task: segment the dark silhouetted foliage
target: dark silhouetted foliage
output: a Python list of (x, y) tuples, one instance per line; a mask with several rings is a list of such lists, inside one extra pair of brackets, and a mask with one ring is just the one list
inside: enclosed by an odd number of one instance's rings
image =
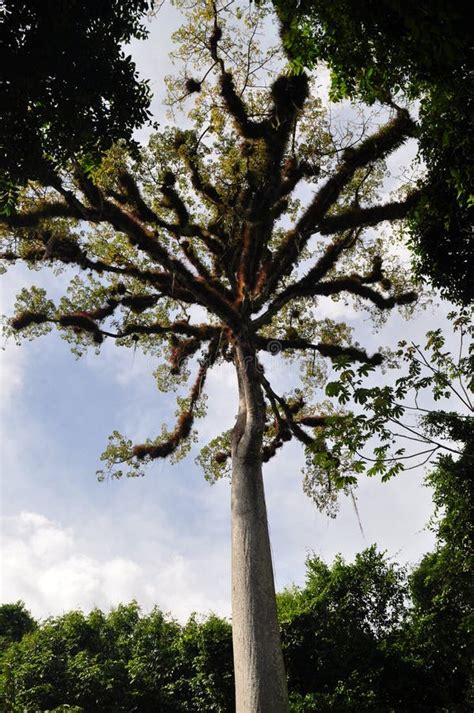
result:
[(146, 82), (139, 81), (134, 63), (123, 45), (132, 39), (146, 37), (146, 31), (141, 21), (144, 14), (152, 5), (151, 0), (3, 0), (0, 9), (0, 173), (1, 207), (7, 211), (12, 209), (15, 199), (15, 189), (29, 179), (44, 180), (52, 171), (76, 154), (85, 155), (92, 163), (118, 139), (131, 140), (133, 131), (147, 120), (150, 95)]

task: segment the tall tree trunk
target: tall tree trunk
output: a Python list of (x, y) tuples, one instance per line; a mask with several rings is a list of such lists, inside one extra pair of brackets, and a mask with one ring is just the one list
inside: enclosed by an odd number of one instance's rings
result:
[(288, 697), (277, 616), (274, 581), (262, 473), (262, 441), (265, 419), (265, 411), (255, 356), (250, 349), (237, 345), (236, 350), (236, 363), (239, 386), (239, 412), (233, 434), (232, 453), (232, 614), (236, 699), (236, 713), (288, 713)]

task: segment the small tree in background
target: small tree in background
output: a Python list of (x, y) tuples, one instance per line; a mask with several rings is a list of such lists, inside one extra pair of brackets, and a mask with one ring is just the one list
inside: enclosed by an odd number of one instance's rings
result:
[(32, 631), (36, 628), (37, 624), (26, 608), (23, 602), (19, 601), (11, 604), (5, 604), (0, 607), (0, 655), (6, 650), (11, 643), (20, 641), (25, 634)]
[[(195, 420), (205, 413), (204, 387), (209, 370), (225, 362), (233, 364), (240, 393), (236, 425), (202, 450), (200, 460), (211, 477), (220, 477), (232, 465), (232, 616), (237, 711), (288, 711), (288, 699), (280, 643), (261, 466), (291, 440), (299, 440), (306, 452), (305, 488), (320, 506), (333, 501), (338, 489), (350, 489), (365, 466), (351, 444), (352, 419), (328, 403), (317, 403), (317, 389), (324, 381), (324, 360), (331, 359), (343, 366), (357, 361), (366, 373), (384, 361), (380, 353), (370, 355), (352, 340), (349, 327), (318, 316), (318, 297), (352, 298), (380, 312), (413, 302), (416, 297), (391, 262), (383, 263), (384, 243), (369, 228), (405, 217), (421, 200), (420, 190), (411, 190), (394, 200), (376, 201), (384, 174), (384, 160), (418, 131), (407, 111), (396, 106), (385, 124), (356, 140), (336, 140), (317, 100), (308, 100), (310, 77), (280, 73), (275, 77), (265, 71), (275, 52), (262, 53), (257, 42), (260, 10), (245, 14), (205, 2), (188, 12), (188, 20), (178, 33), (184, 54), (194, 53), (194, 71), (171, 88), (198, 95), (191, 117), (194, 129), (167, 128), (152, 137), (148, 149), (133, 161), (121, 144), (114, 145), (97, 168), (83, 151), (72, 152), (62, 169), (51, 163), (47, 172), (21, 191), (16, 212), (2, 217), (2, 258), (6, 266), (20, 259), (32, 267), (52, 265), (73, 275), (65, 295), (55, 305), (40, 288), (21, 291), (9, 329), (21, 337), (36, 337), (56, 326), (78, 353), (91, 345), (98, 350), (106, 338), (120, 346), (138, 348), (162, 360), (156, 373), (158, 388), (165, 391), (189, 381), (188, 365), (196, 368), (188, 394), (179, 396), (176, 426), (137, 446), (115, 432), (103, 456), (107, 473), (139, 475), (143, 465), (164, 457), (175, 459), (187, 454), (193, 440)], [(277, 353), (292, 359), (301, 356), (301, 384), (287, 394), (279, 394), (262, 367), (262, 356)]]

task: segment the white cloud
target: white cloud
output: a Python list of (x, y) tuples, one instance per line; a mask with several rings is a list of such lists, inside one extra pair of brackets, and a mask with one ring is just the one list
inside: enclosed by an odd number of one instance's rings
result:
[(145, 610), (157, 605), (184, 621), (195, 610), (203, 612), (212, 610), (221, 614), (229, 614), (227, 587), (209, 576), (209, 571), (226, 570), (219, 553), (205, 552), (200, 555), (194, 551), (187, 557), (165, 542), (155, 544), (152, 561), (148, 560), (146, 548), (139, 552), (140, 561), (127, 557), (114, 556), (107, 558), (96, 556), (90, 544), (80, 542), (74, 531), (37, 513), (23, 511), (17, 515), (2, 518), (2, 554), (1, 601), (14, 601), (22, 598), (35, 616), (43, 617), (76, 608), (89, 610), (96, 606), (106, 610), (122, 602), (137, 599)]

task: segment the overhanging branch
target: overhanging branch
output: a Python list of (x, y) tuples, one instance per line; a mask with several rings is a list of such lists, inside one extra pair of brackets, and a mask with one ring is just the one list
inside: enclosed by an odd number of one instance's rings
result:
[(319, 343), (315, 344), (303, 338), (287, 339), (281, 339), (261, 337), (257, 337), (256, 342), (259, 349), (274, 353), (276, 344), (281, 351), (293, 350), (310, 351), (317, 351), (323, 356), (335, 359), (341, 356), (347, 357), (352, 361), (356, 361), (376, 365), (380, 365), (384, 359), (380, 353), (376, 353), (371, 356), (364, 350), (349, 346), (346, 347), (334, 344), (324, 343)]
[(51, 218), (72, 218), (80, 220), (83, 216), (78, 210), (62, 201), (52, 201), (40, 205), (31, 210), (21, 213), (15, 213), (11, 215), (0, 215), (0, 223), (8, 227), (14, 228), (37, 227), (43, 220)]
[(329, 216), (319, 223), (317, 232), (323, 235), (327, 235), (339, 233), (346, 230), (377, 225), (384, 221), (390, 221), (402, 219), (417, 205), (423, 192), (417, 190), (412, 192), (402, 201), (398, 201), (363, 209), (357, 208), (346, 210), (333, 216)]
[(201, 363), (196, 377), (189, 394), (189, 405), (187, 409), (180, 414), (174, 430), (169, 438), (165, 439), (158, 443), (144, 444), (136, 445), (133, 449), (132, 454), (139, 460), (153, 460), (159, 458), (164, 458), (170, 455), (190, 436), (195, 417), (195, 408), (204, 387), (208, 371), (214, 363), (217, 356), (218, 340), (214, 339)]

